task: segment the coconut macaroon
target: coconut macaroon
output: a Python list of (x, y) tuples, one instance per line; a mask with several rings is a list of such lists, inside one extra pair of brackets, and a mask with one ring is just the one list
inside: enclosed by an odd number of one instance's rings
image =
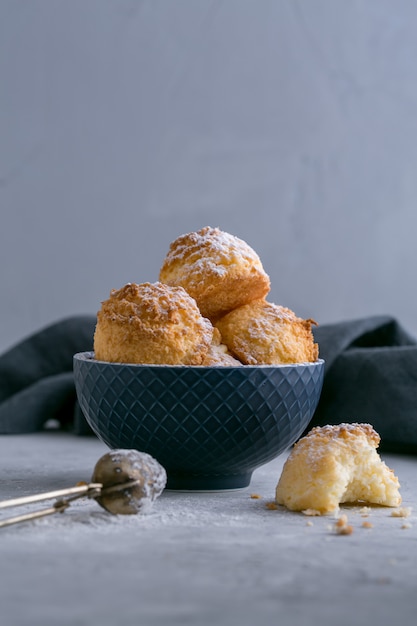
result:
[(357, 503), (374, 504), (391, 507), (398, 507), (401, 503), (399, 480), (381, 459), (377, 451), (380, 441), (380, 437), (370, 424), (343, 423), (339, 425), (330, 425), (314, 428), (304, 437), (296, 443), (284, 465), (282, 473), (276, 488), (276, 502), (294, 511), (312, 511), (318, 514), (328, 514), (337, 511), (341, 503)]
[(141, 364), (201, 365), (211, 348), (214, 329), (210, 322), (202, 316), (194, 299), (181, 287), (171, 287), (157, 282), (139, 284), (129, 283), (120, 289), (111, 291), (110, 296), (102, 305), (97, 315), (97, 322), (94, 337), (95, 359), (104, 361)]
[(270, 289), (270, 279), (264, 270), (259, 256), (246, 242), (217, 228), (207, 226), (198, 231), (182, 235), (172, 242), (159, 272), (159, 280), (169, 285), (182, 286), (196, 301), (202, 315), (214, 321), (229, 311), (251, 301), (265, 297)]
[(314, 341), (312, 330), (313, 320), (305, 320), (297, 317), (292, 310), (266, 301), (262, 299), (240, 307), (230, 312), (217, 321), (215, 325), (221, 333), (222, 341), (228, 348), (231, 353), (244, 364), (253, 365), (267, 364), (274, 365), (317, 361), (318, 355), (318, 346)]

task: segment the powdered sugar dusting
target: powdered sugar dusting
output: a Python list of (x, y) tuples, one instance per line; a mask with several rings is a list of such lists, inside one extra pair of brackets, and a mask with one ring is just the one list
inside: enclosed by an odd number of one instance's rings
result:
[(230, 265), (240, 263), (258, 267), (259, 270), (264, 271), (258, 254), (244, 241), (235, 236), (216, 228), (207, 226), (199, 231), (180, 236), (171, 244), (161, 272), (166, 271), (169, 265), (186, 260), (188, 267), (198, 274), (215, 274), (220, 276), (226, 273)]

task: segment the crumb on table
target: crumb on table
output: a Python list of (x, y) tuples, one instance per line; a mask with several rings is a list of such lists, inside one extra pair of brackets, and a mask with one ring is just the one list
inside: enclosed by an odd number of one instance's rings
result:
[(362, 517), (366, 517), (369, 516), (371, 510), (370, 507), (366, 506), (363, 507), (359, 510), (361, 511), (359, 511)]
[(278, 508), (279, 508), (277, 503), (273, 501), (270, 501), (265, 503), (265, 507), (269, 510), (278, 510)]
[(319, 516), (321, 515), (320, 511), (319, 511), (315, 509), (309, 508), (304, 510), (303, 509), (302, 513), (307, 516)]
[(343, 514), (337, 519), (333, 527), (336, 533), (340, 535), (349, 535), (353, 533), (353, 528), (352, 526), (348, 524), (348, 520), (347, 515)]
[(397, 517), (406, 518), (410, 516), (411, 512), (411, 508), (409, 507), (401, 507), (392, 511), (391, 514), (392, 517)]
[(363, 529), (364, 528), (369, 528), (367, 529), (373, 528), (373, 524), (372, 523), (368, 521), (364, 521), (362, 524)]

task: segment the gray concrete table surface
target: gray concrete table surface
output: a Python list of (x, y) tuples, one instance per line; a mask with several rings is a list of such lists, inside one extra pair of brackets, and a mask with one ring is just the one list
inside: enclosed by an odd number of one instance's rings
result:
[[(417, 551), (416, 492), (417, 458), (384, 454), (383, 458), (400, 479), (404, 507), (412, 508), (409, 518), (392, 517), (390, 508), (372, 507), (368, 518), (364, 518), (360, 506), (342, 507), (354, 529), (352, 535), (339, 535), (334, 532), (334, 517), (308, 517), (282, 509), (269, 509), (286, 454), (255, 470), (249, 488), (237, 491), (213, 493), (164, 492), (147, 515), (113, 516), (89, 499), (78, 500), (66, 512), (0, 530), (0, 626), (41, 626), (220, 625), (306, 625), (315, 624), (362, 625), (415, 624), (417, 612)], [(82, 480), (90, 480), (95, 463), (108, 448), (94, 437), (77, 437), (56, 431), (37, 434), (0, 437), (0, 500), (73, 485)], [(3, 511), (0, 518), (16, 513), (16, 509)], [(365, 529), (363, 521), (373, 524)]]

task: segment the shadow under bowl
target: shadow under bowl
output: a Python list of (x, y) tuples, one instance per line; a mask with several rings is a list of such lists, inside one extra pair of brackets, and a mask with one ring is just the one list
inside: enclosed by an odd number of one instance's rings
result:
[(308, 425), (318, 404), (323, 382), (324, 361), (276, 366), (211, 367), (121, 364), (95, 360), (93, 351), (74, 354), (74, 374), (77, 397), (86, 420), (96, 435), (110, 448), (136, 449), (151, 454), (167, 471), (167, 488), (179, 490), (217, 490), (242, 488), (249, 485), (253, 471), (279, 455), (296, 441)]

